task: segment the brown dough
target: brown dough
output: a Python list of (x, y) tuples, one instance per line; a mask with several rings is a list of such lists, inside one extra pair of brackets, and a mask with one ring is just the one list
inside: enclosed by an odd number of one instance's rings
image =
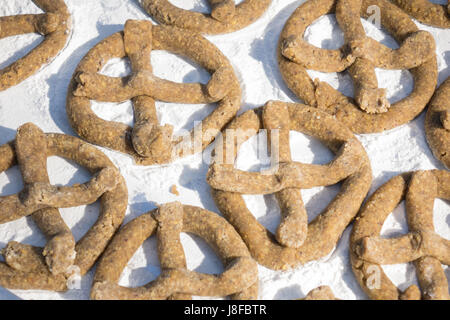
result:
[(339, 300), (334, 295), (330, 287), (326, 286), (321, 286), (317, 288), (312, 290), (311, 290), (303, 300)]
[[(121, 223), (127, 206), (127, 191), (125, 183), (117, 169), (103, 153), (77, 138), (60, 134), (45, 134), (35, 125), (28, 123), (18, 129), (17, 139), (13, 142), (0, 146), (0, 171), (3, 172), (18, 163), (22, 172), (25, 188), (19, 195), (5, 196), (0, 199), (1, 214), (0, 221), (4, 223), (30, 214), (38, 226), (49, 240), (44, 248), (37, 248), (11, 241), (3, 251), (6, 263), (0, 263), (0, 286), (12, 289), (35, 289), (63, 291), (67, 289), (67, 278), (70, 274), (70, 267), (75, 266), (79, 268), (80, 275), (84, 275), (94, 264)], [(46, 166), (47, 156), (60, 156), (74, 161), (88, 169), (95, 177), (89, 182), (71, 187), (55, 187), (49, 184)], [(98, 220), (79, 242), (75, 244), (72, 234), (60, 215), (57, 208), (77, 206), (94, 202), (100, 197), (101, 209)]]
[[(205, 296), (230, 296), (235, 299), (257, 299), (258, 291), (258, 272), (256, 262), (251, 258), (247, 248), (240, 237), (228, 222), (216, 214), (203, 209), (174, 202), (163, 205), (158, 209), (147, 213), (133, 220), (123, 227), (115, 236), (100, 260), (95, 276), (91, 295), (92, 299), (130, 299), (134, 300), (173, 299), (189, 299), (190, 295)], [(123, 270), (137, 249), (141, 246), (144, 241), (155, 233), (158, 240), (158, 254), (160, 259), (162, 272), (157, 279), (144, 286), (135, 288), (126, 288), (117, 284)], [(184, 252), (179, 238), (180, 232), (192, 233), (206, 240), (215, 250), (225, 265), (225, 272), (220, 275), (203, 274), (187, 270)]]
[[(385, 0), (309, 0), (298, 7), (286, 24), (280, 36), (278, 57), (280, 70), (289, 88), (300, 98), (308, 104), (323, 110), (336, 117), (356, 133), (370, 133), (388, 130), (411, 121), (423, 110), (433, 94), (437, 81), (437, 67), (434, 38), (428, 32), (420, 31), (409, 17), (394, 5)], [(304, 40), (303, 35), (307, 27), (323, 15), (335, 13), (339, 24), (345, 33), (346, 44), (338, 50), (327, 50), (315, 47)], [(374, 71), (375, 67), (387, 69), (407, 69), (412, 73), (415, 83), (413, 92), (407, 97), (390, 106), (383, 89), (379, 89)], [(390, 49), (366, 36), (358, 15), (368, 19), (367, 7), (375, 5), (381, 9), (381, 24), (400, 43), (400, 48), (395, 50)], [(324, 72), (341, 72), (347, 69), (355, 82), (355, 101), (343, 95), (326, 83), (312, 80), (307, 73), (307, 68)]]
[(18, 84), (38, 71), (44, 64), (48, 63), (64, 48), (71, 30), (71, 22), (70, 15), (63, 0), (32, 0), (34, 4), (47, 13), (34, 15), (29, 14), (13, 16), (0, 17), (0, 39), (11, 36), (29, 33), (38, 33), (44, 35), (46, 39), (24, 57), (16, 61), (0, 71), (0, 91), (5, 90), (10, 87)]
[(209, 0), (211, 7), (211, 15), (181, 9), (173, 5), (167, 0), (142, 0), (141, 5), (153, 18), (162, 24), (171, 25), (181, 28), (186, 29), (205, 34), (220, 34), (233, 32), (241, 29), (253, 23), (264, 13), (271, 3), (271, 0), (245, 0), (236, 6), (234, 0)]
[[(124, 32), (114, 34), (97, 45), (86, 55), (77, 68), (70, 86), (67, 101), (67, 112), (72, 126), (81, 137), (92, 143), (132, 155), (138, 164), (145, 165), (168, 163), (178, 158), (201, 151), (213, 141), (215, 136), (235, 115), (240, 107), (241, 93), (238, 81), (228, 60), (216, 47), (200, 35), (176, 28), (165, 26), (152, 26), (151, 22), (129, 20), (125, 25)], [(160, 126), (156, 115), (155, 100), (178, 103), (218, 103), (217, 108), (201, 122), (202, 134), (198, 148), (182, 138), (172, 139), (172, 125)], [(189, 57), (210, 72), (212, 76), (207, 85), (197, 83), (187, 84), (180, 84), (158, 78), (152, 75), (149, 53), (153, 50), (166, 50)], [(118, 102), (131, 99), (134, 107), (135, 123), (134, 128), (116, 122), (101, 120), (91, 109), (90, 99), (103, 101)], [(114, 57), (130, 59), (133, 71), (129, 78), (116, 78), (104, 76), (98, 73), (107, 62)], [(190, 132), (193, 140), (196, 128)]]
[[(433, 222), (433, 207), (435, 197), (450, 200), (450, 172), (446, 171), (432, 170), (430, 171), (419, 171), (394, 177), (376, 191), (365, 204), (355, 222), (350, 243), (350, 252), (353, 271), (358, 281), (363, 289), (371, 299), (395, 300), (400, 299), (450, 299), (447, 280), (441, 264), (450, 265), (450, 241), (442, 238), (435, 233)], [(390, 281), (381, 268), (380, 264), (393, 264), (414, 262), (418, 279), (422, 292), (414, 285), (402, 292)], [(410, 233), (396, 238), (388, 239), (379, 236), (384, 220), (398, 205), (404, 199), (406, 203), (407, 218)]]
[(441, 5), (433, 3), (427, 0), (390, 0), (405, 11), (410, 15), (419, 21), (425, 24), (441, 28), (450, 28), (450, 0), (447, 5)]
[[(343, 231), (357, 213), (363, 200), (369, 189), (372, 178), (370, 163), (365, 151), (351, 131), (327, 114), (314, 108), (304, 105), (271, 101), (263, 108), (262, 121), (253, 109), (234, 119), (225, 132), (223, 138), (226, 143), (207, 174), (207, 181), (211, 185), (213, 197), (218, 208), (244, 239), (252, 255), (258, 262), (266, 267), (277, 270), (284, 270), (325, 256), (333, 250)], [(257, 133), (263, 126), (269, 130), (280, 129), (279, 150), (279, 163), (271, 163), (279, 167), (275, 172), (249, 173), (234, 169), (233, 164), (241, 143)], [(288, 136), (290, 130), (296, 130), (313, 136), (319, 139), (337, 155), (336, 159), (324, 166), (291, 162)], [(254, 217), (247, 208), (241, 193), (256, 194), (276, 193), (282, 213), (281, 223), (277, 231), (276, 240)], [(306, 212), (299, 189), (333, 184), (343, 181), (342, 191), (329, 205), (326, 210), (308, 225)], [(239, 139), (227, 137), (232, 133), (231, 128), (237, 131), (245, 129), (246, 136)]]
[(426, 135), (428, 143), (435, 157), (441, 161), (450, 170), (450, 78), (446, 78), (448, 79), (439, 87), (430, 103), (426, 114), (425, 127)]

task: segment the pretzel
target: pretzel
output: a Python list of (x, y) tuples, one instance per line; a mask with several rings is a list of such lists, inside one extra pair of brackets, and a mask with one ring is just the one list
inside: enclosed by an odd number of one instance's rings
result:
[(390, 0), (398, 6), (405, 11), (410, 15), (419, 21), (425, 24), (441, 28), (450, 28), (450, 1), (447, 6), (445, 5), (441, 5), (433, 3), (427, 0)]
[(446, 167), (450, 169), (450, 78), (447, 79), (436, 92), (428, 107), (425, 122), (425, 130), (428, 143), (435, 157), (441, 161)]
[[(435, 233), (433, 223), (433, 207), (435, 198), (450, 199), (450, 171), (429, 170), (411, 173), (394, 177), (376, 191), (364, 205), (354, 225), (350, 242), (351, 259), (353, 271), (361, 286), (371, 299), (386, 299), (390, 300), (405, 299), (450, 299), (447, 280), (441, 264), (450, 265), (450, 241), (442, 238)], [(403, 292), (398, 289), (383, 272), (380, 265), (385, 264), (396, 264), (414, 262), (422, 294), (417, 286), (413, 285)], [(406, 203), (407, 218), (410, 233), (396, 238), (381, 238), (379, 234), (386, 218), (397, 206), (404, 199)]]
[[(38, 248), (11, 241), (3, 251), (5, 263), (0, 263), (0, 286), (12, 289), (37, 289), (62, 291), (67, 290), (67, 279), (77, 270), (82, 276), (92, 267), (123, 220), (127, 204), (127, 190), (124, 180), (110, 160), (102, 153), (92, 146), (74, 137), (60, 134), (45, 134), (33, 124), (27, 123), (18, 129), (16, 141), (0, 146), (0, 171), (3, 172), (18, 163), (24, 180), (24, 189), (18, 194), (0, 197), (0, 224), (30, 215), (48, 240), (45, 248)], [(46, 167), (47, 157), (55, 155), (72, 160), (85, 167), (94, 174), (94, 178), (86, 183), (69, 187), (55, 187), (50, 184)], [(101, 210), (98, 220), (77, 244), (70, 230), (63, 220), (57, 208), (73, 207), (95, 202), (99, 197), (101, 201)]]
[[(352, 133), (329, 115), (317, 109), (305, 105), (272, 101), (263, 106), (261, 120), (254, 111), (248, 111), (234, 120), (225, 131), (223, 140), (227, 142), (207, 173), (207, 181), (212, 188), (212, 194), (218, 208), (244, 239), (253, 257), (261, 264), (270, 269), (283, 270), (323, 257), (333, 250), (343, 231), (356, 214), (369, 189), (372, 177), (370, 163), (364, 149)], [(260, 173), (250, 173), (234, 169), (233, 164), (240, 144), (257, 133), (260, 128), (267, 128), (271, 137), (274, 129), (279, 129), (279, 142), (272, 151), (272, 157), (276, 152), (279, 156), (279, 162), (271, 163), (278, 169)], [(295, 130), (318, 138), (338, 156), (328, 165), (315, 165), (292, 162), (289, 144), (289, 130)], [(262, 194), (275, 193), (281, 209), (281, 222), (276, 233), (276, 239), (258, 222), (247, 208), (241, 193), (250, 194)], [(343, 181), (342, 189), (338, 196), (331, 202), (325, 211), (309, 224), (301, 195), (301, 189), (331, 185)], [(234, 132), (243, 131), (246, 135), (237, 139), (230, 136)], [(227, 160), (219, 164), (220, 157)]]
[(10, 87), (18, 84), (35, 73), (45, 64), (50, 62), (64, 47), (69, 36), (71, 27), (70, 15), (63, 0), (31, 0), (46, 13), (34, 15), (30, 14), (0, 17), (0, 39), (12, 36), (29, 33), (38, 33), (45, 36), (45, 40), (23, 58), (19, 59), (5, 68), (0, 70), (0, 91), (6, 90)]
[[(287, 85), (297, 96), (310, 105), (333, 115), (356, 133), (370, 133), (388, 130), (411, 121), (421, 112), (430, 99), (437, 83), (437, 66), (434, 39), (430, 33), (419, 30), (411, 19), (397, 7), (385, 0), (309, 0), (297, 8), (286, 24), (280, 36), (278, 55), (280, 70)], [(346, 44), (337, 50), (327, 50), (315, 47), (304, 40), (303, 35), (307, 27), (320, 17), (335, 12), (339, 24), (345, 35)], [(386, 96), (386, 90), (379, 88), (374, 68), (388, 69), (407, 69), (412, 73), (415, 83), (412, 93), (407, 97), (391, 105)], [(382, 26), (391, 33), (400, 45), (400, 49), (392, 50), (366, 36), (359, 17), (368, 18), (368, 7), (375, 5), (380, 8)], [(312, 81), (308, 74), (307, 68), (324, 72), (341, 72), (347, 69), (355, 85), (355, 101), (345, 96), (326, 83), (318, 80)]]
[(211, 15), (181, 9), (173, 5), (167, 0), (140, 0), (141, 6), (156, 20), (161, 24), (172, 25), (180, 28), (187, 29), (197, 32), (211, 35), (229, 33), (239, 30), (255, 22), (267, 9), (271, 3), (271, 0), (245, 0), (236, 6), (234, 0), (208, 0), (211, 6)]
[[(258, 287), (257, 264), (251, 257), (241, 238), (227, 221), (216, 214), (198, 207), (182, 205), (178, 202), (166, 204), (131, 221), (120, 230), (113, 239), (99, 262), (94, 279), (91, 295), (91, 299), (130, 299), (134, 300), (167, 299), (190, 299), (191, 295), (202, 296), (225, 296), (230, 295), (234, 299), (257, 299)], [(161, 269), (161, 275), (155, 280), (142, 287), (128, 288), (118, 285), (120, 275), (135, 252), (145, 240), (156, 233)], [(203, 274), (187, 270), (184, 252), (179, 238), (180, 232), (188, 232), (199, 236), (208, 242), (222, 259), (225, 266), (225, 272), (220, 275)]]
[[(226, 57), (212, 44), (200, 35), (172, 27), (162, 26), (152, 26), (151, 22), (128, 20), (125, 25), (124, 32), (114, 34), (97, 45), (86, 55), (77, 68), (69, 88), (67, 107), (70, 122), (77, 133), (84, 139), (92, 143), (132, 155), (138, 164), (143, 165), (159, 164), (171, 162), (174, 158), (186, 156), (202, 150), (213, 141), (215, 136), (234, 116), (240, 107), (241, 91), (232, 67)], [(183, 138), (172, 139), (173, 126), (168, 125), (160, 126), (156, 115), (155, 100), (178, 103), (209, 103), (218, 102), (218, 107), (195, 128), (191, 132), (191, 137), (198, 129), (202, 134), (199, 149)], [(175, 53), (185, 55), (213, 74), (207, 85), (197, 83), (187, 84), (180, 84), (158, 78), (153, 75), (149, 57), (152, 50), (168, 50)], [(103, 101), (118, 102), (132, 99), (134, 109), (135, 123), (134, 128), (116, 122), (101, 120), (91, 109), (90, 99)], [(104, 76), (97, 73), (111, 59), (129, 57), (133, 71), (129, 78), (116, 78)]]

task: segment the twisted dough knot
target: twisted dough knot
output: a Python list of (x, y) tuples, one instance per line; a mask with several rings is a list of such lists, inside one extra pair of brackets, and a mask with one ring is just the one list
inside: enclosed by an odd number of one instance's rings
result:
[(282, 39), (281, 52), (283, 56), (308, 68), (325, 72), (341, 72), (348, 69), (356, 87), (355, 99), (359, 107), (367, 113), (383, 113), (388, 111), (390, 104), (387, 98), (385, 89), (379, 89), (374, 68), (393, 69), (411, 69), (421, 65), (435, 56), (435, 41), (431, 34), (425, 31), (418, 31), (405, 36), (399, 49), (393, 50), (366, 36), (361, 23), (358, 18), (362, 4), (362, 0), (338, 0), (336, 6), (336, 14), (339, 24), (345, 33), (346, 45), (339, 50), (331, 51), (332, 57), (328, 54), (330, 50), (319, 50), (302, 39), (302, 36), (293, 36)]
[(118, 182), (119, 173), (115, 167), (106, 167), (97, 172), (94, 178), (88, 182), (70, 187), (58, 186), (54, 186), (49, 183), (46, 169), (47, 153), (47, 139), (43, 131), (33, 124), (27, 123), (18, 128), (15, 144), (15, 148), (18, 160), (24, 180), (24, 189), (18, 194), (0, 197), (0, 223), (4, 223), (18, 219), (32, 214), (37, 211), (47, 208), (64, 208), (85, 205), (96, 201), (102, 194), (115, 188)]
[[(72, 83), (73, 94), (69, 96), (68, 113), (77, 132), (84, 138), (91, 142), (131, 154), (141, 164), (169, 163), (178, 157), (186, 156), (200, 150), (182, 138), (172, 139), (173, 127), (169, 125), (160, 126), (155, 107), (155, 100), (178, 103), (218, 103), (218, 108), (197, 127), (201, 132), (200, 148), (204, 149), (214, 139), (215, 135), (202, 134), (211, 131), (219, 131), (235, 115), (240, 105), (240, 89), (232, 67), (226, 58), (219, 52), (217, 48), (201, 36), (170, 27), (154, 26), (148, 21), (138, 21), (128, 20), (122, 33), (116, 34), (97, 45), (83, 60), (75, 73)], [(153, 75), (150, 57), (152, 49), (168, 50), (190, 57), (211, 72), (211, 77), (207, 84), (193, 83), (180, 84), (159, 78)], [(90, 109), (90, 100), (120, 102), (131, 99), (133, 103), (135, 122), (133, 129), (116, 123), (100, 120)], [(129, 77), (115, 78), (102, 75), (97, 72), (112, 56), (128, 57), (131, 63), (132, 73)]]
[(167, 0), (142, 0), (140, 2), (143, 8), (156, 20), (160, 23), (207, 34), (219, 34), (233, 32), (248, 26), (260, 17), (270, 5), (271, 0), (244, 0), (237, 6), (234, 0), (208, 0), (211, 7), (211, 15), (180, 9), (173, 5)]
[(330, 287), (326, 286), (320, 286), (310, 291), (307, 295), (303, 300), (338, 300), (340, 299), (336, 298)]
[(59, 26), (60, 22), (60, 18), (58, 14), (49, 13), (39, 16), (36, 25), (36, 30), (42, 35), (46, 35), (56, 31)]
[[(157, 210), (143, 215), (130, 222), (118, 232), (105, 252), (97, 268), (91, 295), (92, 299), (190, 299), (191, 295), (204, 296), (224, 296), (231, 295), (235, 299), (256, 299), (258, 290), (257, 266), (237, 233), (224, 219), (209, 211), (195, 207), (182, 205), (177, 202), (161, 205)], [(157, 279), (142, 287), (130, 288), (122, 287), (117, 284), (120, 276), (128, 261), (145, 240), (155, 233), (158, 241), (158, 253), (162, 270), (160, 275)], [(224, 274), (219, 275), (208, 275), (187, 270), (185, 255), (180, 239), (180, 232), (190, 232), (203, 238), (215, 249), (226, 265)]]
[[(0, 285), (11, 289), (37, 289), (62, 291), (67, 289), (66, 281), (71, 275), (71, 271), (75, 265), (82, 274), (86, 273), (92, 266), (122, 221), (127, 202), (126, 189), (124, 182), (117, 169), (101, 152), (73, 137), (54, 134), (45, 134), (35, 125), (27, 123), (18, 128), (16, 139), (13, 143), (0, 146), (0, 170), (4, 171), (18, 162), (24, 182), (24, 189), (17, 194), (0, 197), (0, 223), (6, 223), (30, 215), (49, 240), (43, 249), (11, 241), (3, 251), (6, 264), (0, 262)], [(47, 156), (56, 155), (71, 159), (88, 168), (94, 175), (93, 179), (83, 184), (77, 184), (70, 187), (51, 185), (47, 173)], [(76, 245), (73, 235), (61, 216), (58, 209), (91, 204), (100, 198), (102, 199), (100, 219)]]
[(8, 89), (10, 87), (18, 84), (39, 70), (45, 64), (49, 63), (64, 47), (69, 36), (71, 26), (70, 19), (70, 15), (63, 0), (31, 0), (46, 13), (40, 14), (29, 14), (0, 17), (0, 39), (12, 36), (30, 33), (37, 33), (45, 36), (44, 41), (24, 57), (19, 59), (8, 66), (0, 70), (0, 91)]
[[(446, 171), (432, 170), (434, 171), (418, 171), (411, 174), (393, 178), (375, 192), (363, 207), (354, 227), (350, 243), (353, 270), (360, 284), (369, 296), (374, 299), (445, 299), (449, 299), (448, 283), (441, 265), (450, 265), (450, 241), (441, 237), (434, 231), (433, 220), (433, 204), (436, 197), (450, 200), (450, 173)], [(422, 292), (414, 285), (401, 293), (382, 271), (380, 265), (405, 263), (414, 262)], [(404, 198), (406, 201), (407, 219), (410, 230), (408, 234), (395, 238), (385, 239), (378, 235), (386, 217)], [(371, 284), (369, 279), (376, 280)]]
[[(405, 13), (386, 0), (309, 0), (300, 6), (287, 22), (280, 37), (279, 50), (279, 63), (281, 72), (290, 89), (308, 104), (334, 115), (357, 133), (367, 133), (387, 130), (409, 121), (419, 114), (429, 100), (434, 90), (437, 78), (435, 42), (431, 34), (425, 31), (420, 31)], [(317, 19), (326, 14), (335, 14), (339, 25), (344, 32), (345, 43), (341, 48), (334, 50), (321, 49), (310, 44), (303, 38), (307, 27)], [(408, 97), (391, 105), (386, 95), (386, 89), (379, 88), (375, 68), (402, 70), (406, 69), (411, 72), (416, 83), (413, 91)], [(382, 24), (394, 37), (399, 43), (399, 48), (394, 50), (383, 45), (366, 35), (359, 17), (370, 18), (370, 9), (374, 6), (378, 7)], [(348, 71), (353, 81), (355, 89), (354, 100), (345, 96), (329, 85), (318, 80), (314, 81), (308, 76), (307, 69), (330, 73)]]
[[(263, 106), (261, 120), (254, 111), (248, 111), (233, 121), (225, 130), (223, 141), (228, 142), (217, 152), (216, 157), (207, 174), (207, 182), (213, 189), (213, 196), (218, 207), (235, 227), (246, 242), (253, 256), (260, 263), (272, 269), (284, 269), (322, 257), (332, 250), (343, 229), (357, 212), (370, 184), (371, 172), (367, 156), (361, 145), (351, 132), (328, 115), (308, 106), (272, 101)], [(241, 144), (262, 128), (267, 129), (272, 157), (272, 169), (265, 172), (247, 172), (235, 169), (233, 163)], [(336, 154), (336, 158), (327, 165), (304, 164), (292, 161), (289, 138), (289, 130), (296, 130), (319, 138)], [(281, 211), (281, 222), (277, 229), (275, 237), (277, 242), (268, 235), (268, 231), (261, 226), (247, 209), (241, 194), (270, 194), (275, 192)], [(343, 191), (318, 218), (308, 225), (308, 219), (301, 195), (301, 189), (332, 185), (344, 180)], [(236, 134), (245, 130), (246, 135), (243, 137)]]

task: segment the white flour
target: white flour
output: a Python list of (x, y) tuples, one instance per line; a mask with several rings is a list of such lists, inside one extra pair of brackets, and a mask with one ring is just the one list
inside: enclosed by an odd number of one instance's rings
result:
[[(135, 0), (101, 0), (97, 1), (65, 0), (73, 16), (73, 35), (65, 50), (48, 66), (19, 85), (0, 93), (0, 144), (14, 139), (17, 127), (26, 122), (33, 122), (47, 132), (60, 132), (75, 135), (67, 120), (65, 108), (66, 91), (74, 69), (90, 48), (106, 37), (122, 29), (126, 19), (150, 19)], [(268, 100), (299, 101), (285, 85), (279, 72), (276, 57), (276, 48), (279, 34), (289, 16), (304, 1), (292, 0), (274, 0), (269, 9), (256, 23), (240, 31), (227, 35), (207, 37), (230, 59), (241, 82), (243, 93), (242, 112), (262, 105)], [(163, 167), (142, 167), (134, 165), (128, 156), (101, 148), (118, 167), (127, 182), (129, 193), (129, 205), (125, 223), (154, 208), (156, 203), (175, 201), (199, 206), (218, 213), (205, 180), (207, 167), (199, 154)], [(349, 262), (348, 243), (350, 232), (348, 227), (335, 251), (326, 258), (286, 272), (272, 271), (260, 266), (260, 299), (292, 299), (302, 297), (312, 289), (320, 285), (329, 285), (337, 297), (344, 299), (366, 299), (355, 279)], [(405, 171), (443, 167), (432, 155), (424, 136), (424, 113), (411, 123), (385, 133), (359, 136), (371, 160), (374, 179), (371, 193), (390, 178)], [(120, 284), (133, 286), (142, 285), (156, 278), (160, 272), (155, 239), (150, 239), (140, 248), (124, 271)], [(153, 52), (152, 59), (155, 74), (168, 80), (190, 82), (208, 82), (209, 75), (191, 63), (166, 52)], [(161, 122), (173, 124), (176, 129), (189, 129), (212, 110), (213, 106), (156, 103)], [(217, 273), (223, 270), (220, 261), (202, 239), (182, 234), (189, 269), (207, 273)], [(333, 154), (316, 140), (293, 131), (291, 142), (294, 160), (320, 164), (330, 161)], [(12, 240), (43, 246), (45, 239), (30, 219), (23, 219), (0, 226), (0, 249)], [(344, 39), (333, 17), (323, 17), (308, 29), (306, 36), (311, 43), (326, 48), (338, 48)], [(49, 173), (52, 184), (70, 184), (84, 182), (90, 178), (85, 169), (59, 158), (51, 157), (48, 162)], [(0, 69), (22, 56), (41, 41), (38, 35), (25, 35), (0, 40)], [(279, 210), (273, 196), (244, 196), (249, 208), (263, 225), (273, 232), (279, 221)], [(391, 102), (401, 99), (412, 90), (413, 80), (407, 71), (378, 71), (380, 86), (387, 88)], [(78, 240), (94, 222), (98, 215), (98, 203), (88, 206), (60, 210)], [(93, 274), (92, 270), (82, 279), (82, 288), (62, 294), (42, 291), (13, 291), (12, 293), (24, 299), (88, 299)], [(439, 85), (450, 75), (450, 32), (420, 25), (421, 29), (431, 32), (436, 39), (439, 68)], [(338, 192), (338, 186), (301, 191), (311, 219), (316, 216)], [(133, 120), (131, 104), (127, 102), (119, 105), (107, 103), (93, 103), (95, 112), (102, 118), (131, 124)], [(409, 265), (384, 266), (389, 277), (402, 289), (416, 282), (413, 266)], [(449, 204), (437, 199), (435, 206), (435, 223), (438, 234), (450, 239)], [(40, 12), (31, 1), (0, 0), (0, 16), (15, 14)], [(15, 167), (0, 175), (1, 196), (21, 191), (22, 184), (19, 170)], [(407, 230), (404, 214), (404, 206), (399, 206), (382, 227), (385, 235), (396, 235)], [(244, 145), (239, 155), (238, 166), (242, 169), (258, 170), (260, 161), (256, 157), (254, 138)], [(346, 76), (311, 72), (311, 75), (327, 81), (347, 94), (352, 94), (351, 80)], [(365, 21), (364, 25), (369, 35), (390, 46), (397, 46), (391, 37)], [(102, 73), (119, 76), (129, 72), (128, 64), (114, 60), (106, 66)], [(207, 10), (206, 0), (170, 0), (175, 4), (186, 9)], [(11, 293), (0, 288), (0, 299), (12, 298)], [(180, 197), (169, 193), (171, 185), (177, 185)], [(450, 278), (450, 271), (447, 267), (446, 274)]]

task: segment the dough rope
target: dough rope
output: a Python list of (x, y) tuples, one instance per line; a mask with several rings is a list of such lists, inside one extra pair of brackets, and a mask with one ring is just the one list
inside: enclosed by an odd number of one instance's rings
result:
[(326, 286), (320, 286), (310, 291), (305, 298), (299, 300), (341, 300), (337, 298), (336, 298), (330, 287)]
[[(18, 163), (23, 177), (24, 189), (18, 194), (0, 197), (0, 223), (4, 223), (30, 215), (49, 241), (43, 249), (11, 241), (2, 252), (6, 263), (0, 263), (0, 286), (12, 289), (37, 289), (62, 291), (67, 290), (67, 279), (73, 266), (78, 267), (80, 275), (84, 275), (94, 264), (121, 223), (127, 206), (127, 191), (125, 183), (118, 170), (105, 155), (93, 147), (74, 137), (58, 134), (45, 134), (35, 125), (28, 123), (18, 129), (16, 141), (0, 146), (0, 171), (3, 172)], [(46, 166), (47, 158), (53, 155), (59, 156), (72, 160), (85, 167), (95, 175), (90, 182), (69, 187), (54, 187), (49, 182)], [(70, 230), (63, 220), (58, 209), (94, 203), (97, 199), (101, 199), (101, 210), (98, 220), (77, 244)]]
[(32, 0), (34, 4), (47, 13), (34, 15), (30, 14), (0, 17), (0, 39), (12, 36), (30, 33), (38, 33), (45, 36), (45, 40), (41, 43), (24, 57), (19, 59), (8, 66), (0, 70), (0, 91), (6, 90), (10, 87), (18, 84), (38, 71), (43, 65), (47, 63), (59, 53), (64, 47), (70, 33), (71, 26), (70, 15), (63, 0)]
[[(419, 114), (429, 101), (435, 89), (437, 81), (437, 67), (434, 39), (430, 33), (419, 30), (411, 19), (394, 5), (385, 0), (309, 0), (297, 8), (286, 24), (280, 36), (278, 55), (280, 71), (289, 88), (306, 103), (332, 114), (356, 133), (366, 133), (381, 132), (409, 122)], [(318, 48), (306, 42), (303, 38), (304, 31), (317, 19), (326, 14), (336, 14), (337, 20), (345, 35), (345, 44), (340, 49), (328, 50)], [(375, 68), (408, 70), (412, 73), (415, 83), (414, 89), (409, 96), (391, 105), (386, 96), (386, 90), (378, 87), (378, 82), (375, 73)], [(368, 7), (376, 5), (380, 10), (382, 26), (394, 37), (401, 47), (393, 50), (366, 36), (362, 25), (358, 17), (369, 18)], [(355, 99), (348, 98), (324, 82), (317, 80), (313, 81), (307, 73), (307, 69), (325, 72), (340, 72), (347, 70), (352, 78), (355, 86)]]
[[(363, 200), (369, 189), (372, 178), (370, 163), (365, 151), (354, 135), (329, 115), (317, 109), (303, 105), (271, 101), (264, 106), (261, 120), (253, 109), (234, 119), (224, 132), (223, 141), (227, 141), (208, 171), (207, 181), (212, 188), (213, 197), (218, 208), (244, 239), (252, 255), (258, 262), (266, 267), (277, 270), (284, 270), (323, 257), (333, 250), (343, 231), (357, 213)], [(241, 143), (257, 133), (260, 128), (268, 129), (268, 138), (273, 130), (279, 130), (278, 144), (274, 146), (279, 150), (272, 150), (272, 158), (277, 151), (279, 161), (273, 160), (272, 165), (276, 169), (260, 173), (250, 173), (234, 169), (233, 164)], [(318, 138), (336, 154), (336, 158), (330, 163), (326, 165), (303, 164), (292, 161), (289, 143), (289, 130), (296, 130)], [(275, 193), (281, 209), (281, 222), (276, 233), (276, 240), (258, 222), (247, 208), (241, 194), (262, 194)], [(301, 198), (301, 189), (334, 184), (343, 181), (342, 191), (317, 218), (308, 225), (307, 213)], [(233, 131), (246, 133), (244, 137), (230, 137)]]
[(441, 5), (433, 3), (427, 0), (390, 0), (414, 18), (423, 23), (429, 25), (436, 27), (443, 28), (450, 28), (450, 0), (447, 5)]
[[(371, 299), (386, 299), (390, 300), (403, 299), (450, 299), (447, 280), (441, 264), (450, 265), (450, 241), (440, 237), (434, 230), (433, 219), (433, 207), (435, 198), (450, 199), (450, 171), (429, 170), (411, 173), (394, 177), (376, 191), (365, 204), (355, 222), (350, 242), (350, 252), (353, 271), (361, 286)], [(384, 273), (380, 265), (385, 264), (394, 264), (414, 262), (418, 279), (422, 292), (414, 285), (402, 292), (392, 283)], [(399, 237), (386, 239), (379, 236), (384, 221), (403, 199), (405, 199), (408, 225), (411, 233)]]
[(167, 0), (140, 0), (141, 6), (156, 20), (162, 24), (171, 25), (181, 28), (186, 29), (205, 34), (221, 34), (233, 32), (241, 29), (255, 22), (267, 9), (272, 1), (270, 0), (245, 0), (236, 6), (234, 0), (209, 0), (211, 7), (211, 15), (181, 9), (173, 5)]
[(446, 167), (450, 169), (450, 78), (448, 78), (442, 84), (436, 92), (428, 107), (425, 122), (425, 130), (428, 143), (435, 157), (441, 161)]
[[(183, 205), (175, 201), (161, 206), (157, 209), (140, 216), (127, 224), (117, 233), (103, 255), (97, 268), (91, 293), (91, 299), (130, 299), (135, 300), (172, 299), (190, 299), (190, 295), (203, 296), (230, 296), (234, 299), (257, 299), (258, 293), (258, 275), (257, 264), (251, 257), (241, 238), (227, 221), (216, 214), (198, 207)], [(158, 253), (161, 265), (161, 275), (155, 280), (144, 286), (135, 288), (129, 288), (118, 285), (120, 275), (135, 252), (145, 240), (156, 233), (158, 242)], [(224, 263), (225, 272), (220, 275), (203, 274), (187, 270), (185, 256), (180, 240), (180, 232), (188, 232), (199, 236), (208, 242), (215, 250)]]
[[(67, 111), (72, 126), (81, 137), (89, 142), (132, 155), (138, 164), (145, 165), (168, 163), (179, 157), (183, 157), (202, 150), (212, 142), (217, 134), (235, 115), (240, 107), (241, 91), (232, 67), (226, 57), (211, 43), (201, 36), (177, 28), (164, 26), (152, 26), (151, 22), (129, 20), (125, 25), (124, 32), (115, 34), (104, 40), (94, 47), (79, 64), (69, 88)], [(159, 126), (155, 105), (155, 100), (178, 103), (210, 103), (217, 102), (217, 108), (201, 122), (201, 140), (199, 149), (193, 142), (196, 128), (191, 131), (191, 139), (172, 138), (173, 127), (169, 125)], [(157, 78), (152, 73), (152, 67), (150, 63), (150, 54), (152, 50), (166, 50), (189, 57), (207, 70), (212, 74), (210, 81), (205, 85), (199, 83), (181, 84)], [(101, 120), (91, 109), (90, 99), (101, 101), (119, 102), (131, 99), (133, 103), (135, 120), (134, 128), (116, 122)], [(116, 57), (120, 58), (129, 57), (133, 72), (129, 78), (117, 78), (105, 76), (98, 73), (109, 60)]]

